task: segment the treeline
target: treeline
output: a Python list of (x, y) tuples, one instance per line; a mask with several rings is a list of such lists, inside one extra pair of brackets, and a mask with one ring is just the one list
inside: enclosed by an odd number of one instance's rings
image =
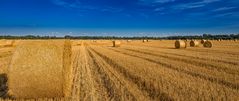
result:
[(222, 35), (214, 35), (208, 34), (204, 34), (202, 35), (186, 36), (176, 36), (160, 37), (149, 37), (145, 36), (141, 37), (125, 37), (109, 36), (70, 36), (68, 35), (63, 37), (53, 36), (41, 36), (35, 35), (37, 36), (32, 35), (20, 36), (9, 36), (11, 35), (4, 36), (0, 36), (0, 39), (86, 39), (84, 40), (90, 39), (88, 40), (93, 39), (93, 40), (102, 39), (106, 39), (104, 40), (113, 39), (124, 39), (135, 40), (144, 39), (161, 40), (165, 39), (169, 40), (186, 39), (210, 39), (215, 40), (219, 39), (228, 40), (239, 39), (239, 34)]

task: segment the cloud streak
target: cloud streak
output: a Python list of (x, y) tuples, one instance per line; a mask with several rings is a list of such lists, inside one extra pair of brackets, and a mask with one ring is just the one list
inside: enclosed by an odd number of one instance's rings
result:
[[(237, 7), (229, 6), (231, 7), (214, 6), (214, 3), (218, 3), (224, 0), (204, 0), (192, 1), (178, 2), (178, 0), (136, 0), (130, 1), (130, 6), (121, 6), (127, 4), (111, 5), (110, 4), (121, 3), (121, 0), (116, 2), (115, 2), (108, 0), (103, 0), (100, 2), (108, 2), (109, 4), (94, 3), (94, 2), (98, 2), (94, 0), (89, 0), (90, 3), (86, 3), (86, 1), (82, 0), (74, 0), (70, 2), (69, 2), (65, 0), (52, 0), (52, 2), (56, 5), (61, 6), (66, 8), (75, 9), (82, 11), (88, 11), (101, 12), (112, 13), (117, 14), (130, 15), (130, 17), (141, 16), (145, 18), (150, 18), (150, 16), (156, 15), (160, 16), (181, 14), (183, 16), (194, 17), (198, 16), (198, 17), (202, 16), (208, 19), (210, 19), (211, 15), (216, 15), (221, 17), (224, 15), (233, 15), (228, 11), (232, 10), (237, 9)], [(122, 0), (123, 3), (127, 2), (127, 0)], [(191, 10), (191, 12), (186, 12), (187, 10)], [(211, 6), (213, 6), (213, 9), (210, 9)]]

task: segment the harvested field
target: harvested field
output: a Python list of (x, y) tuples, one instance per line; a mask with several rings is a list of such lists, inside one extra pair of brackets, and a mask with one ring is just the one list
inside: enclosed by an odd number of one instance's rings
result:
[[(61, 67), (61, 63), (72, 67), (72, 71), (64, 73), (62, 73), (70, 76), (62, 78), (66, 81), (61, 83), (72, 86), (60, 91), (51, 91), (61, 93), (63, 92), (68, 92), (68, 97), (61, 97), (52, 95), (51, 97), (44, 95), (44, 92), (32, 93), (36, 98), (32, 98), (29, 100), (50, 100), (57, 101), (61, 100), (86, 101), (159, 101), (161, 100), (166, 101), (180, 101), (211, 100), (216, 101), (220, 100), (233, 101), (237, 101), (239, 98), (239, 41), (210, 41), (213, 43), (213, 47), (209, 48), (205, 48), (203, 44), (197, 44), (199, 47), (186, 47), (185, 41), (181, 41), (181, 44), (179, 48), (186, 48), (184, 49), (175, 49), (175, 40), (151, 40), (153, 41), (143, 43), (142, 40), (136, 40), (128, 42), (122, 40), (119, 47), (112, 47), (112, 40), (97, 40), (97, 42), (90, 40), (71, 40), (72, 44), (68, 43), (62, 45), (65, 40), (54, 40), (57, 44), (54, 46), (63, 49), (57, 51), (66, 51), (73, 54), (62, 54), (62, 57), (66, 55), (67, 59), (61, 62), (49, 63), (49, 66)], [(33, 72), (36, 73), (42, 69), (36, 67), (41, 63), (36, 61), (31, 62), (36, 68), (30, 70), (26, 69), (20, 70), (11, 61), (17, 61), (14, 53), (19, 51), (19, 47), (21, 42), (17, 42), (16, 47), (0, 47), (0, 88), (1, 86), (0, 96), (6, 100), (27, 100), (21, 97), (16, 99), (7, 94), (9, 86), (6, 82), (8, 73), (10, 67), (10, 76), (12, 71), (17, 71), (21, 73)], [(40, 58), (44, 58), (48, 59), (52, 58), (56, 58), (55, 61), (61, 61), (61, 59), (55, 55), (57, 57), (47, 57), (51, 52), (42, 52), (37, 55)], [(57, 87), (58, 87), (53, 78), (59, 78), (59, 76), (53, 77), (43, 73), (38, 75), (42, 75), (46, 80), (50, 80)], [(23, 80), (33, 81), (36, 83), (45, 83), (40, 79), (34, 78), (31, 75)], [(37, 86), (37, 89), (47, 88), (50, 92), (53, 87), (45, 85), (47, 86)], [(38, 41), (38, 46), (42, 43), (49, 43), (49, 41)], [(56, 48), (47, 48), (47, 46), (42, 46), (41, 48), (54, 50)], [(22, 56), (23, 62), (28, 57), (26, 52), (25, 56)], [(27, 93), (21, 93), (22, 96), (30, 93), (25, 89)], [(13, 76), (16, 79), (21, 79), (22, 77)], [(30, 43), (34, 40), (24, 41)], [(64, 48), (62, 47), (68, 46), (68, 48)], [(14, 85), (20, 85), (21, 81), (20, 83)]]

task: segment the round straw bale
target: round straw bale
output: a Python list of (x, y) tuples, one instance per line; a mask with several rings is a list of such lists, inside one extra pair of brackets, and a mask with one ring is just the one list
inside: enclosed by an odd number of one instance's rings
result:
[(113, 47), (120, 47), (121, 43), (120, 41), (113, 41)]
[(207, 41), (206, 40), (202, 39), (201, 42), (201, 44), (203, 44)]
[(132, 42), (132, 40), (127, 40), (127, 42)]
[(13, 40), (7, 40), (4, 46), (7, 47), (12, 47), (14, 45), (15, 41)]
[(143, 40), (143, 42), (147, 42), (147, 40)]
[(195, 40), (191, 40), (193, 41), (190, 41), (190, 46), (193, 47), (198, 47), (199, 46), (199, 42)]
[(72, 75), (71, 60), (71, 45), (70, 41), (65, 41), (67, 42), (61, 41), (27, 41), (25, 42), (21, 42), (17, 47), (12, 58), (10, 66), (8, 72), (8, 84), (9, 90), (8, 94), (16, 98), (45, 98), (64, 97), (68, 97), (70, 93), (71, 84), (72, 80), (71, 75)]
[(217, 41), (222, 41), (222, 39), (217, 39)]
[(202, 45), (207, 48), (211, 48), (213, 45), (211, 41), (207, 41)]
[(175, 48), (179, 49), (180, 48), (186, 48), (187, 47), (187, 43), (186, 42), (181, 40), (177, 40), (176, 42), (175, 40)]

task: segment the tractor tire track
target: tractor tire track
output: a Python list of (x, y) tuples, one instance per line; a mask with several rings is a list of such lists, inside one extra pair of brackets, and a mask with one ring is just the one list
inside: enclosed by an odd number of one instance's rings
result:
[[(116, 75), (111, 72), (108, 71), (104, 69), (103, 70), (104, 66), (98, 62), (96, 61), (99, 61), (95, 55), (92, 54), (95, 54), (90, 51), (89, 52), (89, 56), (93, 59), (93, 62), (96, 67), (96, 69), (95, 67), (97, 73), (101, 79), (102, 81), (103, 79), (103, 84), (106, 89), (108, 93), (108, 96), (110, 100), (119, 101), (126, 100), (126, 99), (134, 101), (137, 99), (125, 88), (124, 89), (124, 85), (121, 81), (120, 83), (120, 79), (118, 79)], [(117, 80), (112, 80), (115, 79)], [(123, 96), (125, 97), (122, 97)]]
[(162, 101), (160, 100), (166, 101), (164, 100), (171, 101), (174, 99), (170, 97), (165, 93), (161, 91), (159, 90), (161, 89), (156, 89), (155, 84), (154, 86), (154, 82), (150, 82), (143, 79), (130, 73), (123, 67), (118, 64), (106, 56), (98, 52), (92, 48), (90, 48), (92, 51), (101, 57), (109, 64), (117, 70), (115, 71), (118, 71), (125, 75), (126, 79), (127, 77), (129, 81), (133, 81), (141, 90), (147, 92), (149, 97), (151, 97), (152, 100), (158, 100)]
[(131, 54), (130, 54), (116, 50), (111, 49), (111, 50), (116, 52), (119, 53), (130, 56), (140, 58), (145, 60), (151, 62), (164, 66), (166, 68), (174, 70), (178, 72), (180, 72), (191, 76), (200, 78), (206, 80), (210, 81), (210, 82), (219, 84), (230, 88), (233, 89), (239, 90), (239, 86), (238, 84), (234, 84), (230, 82), (223, 80), (217, 79), (219, 78), (210, 77), (203, 75), (199, 73), (192, 72), (182, 69), (176, 67), (170, 64), (162, 63), (164, 62), (156, 61), (148, 58), (142, 57), (144, 56), (139, 56)]
[[(159, 52), (164, 54), (178, 56), (191, 58), (201, 60), (207, 60), (207, 58), (199, 57), (185, 55), (173, 53), (158, 51), (152, 51), (155, 52)], [(225, 63), (228, 64), (236, 66), (239, 65), (239, 63), (228, 61), (216, 59), (210, 59), (210, 61), (217, 62)], [(140, 50), (151, 51), (153, 50), (151, 50), (140, 48)], [(128, 48), (123, 47), (128, 50), (134, 50), (131, 48), (126, 47)]]
[(233, 70), (232, 70), (228, 68), (221, 66), (217, 66), (212, 64), (196, 61), (197, 60), (186, 59), (174, 57), (160, 54), (157, 54), (146, 52), (141, 51), (132, 49), (124, 49), (126, 50), (135, 52), (139, 53), (146, 54), (154, 56), (162, 57), (168, 59), (174, 60), (176, 61), (180, 61), (185, 63), (189, 63), (196, 66), (202, 66), (212, 70), (216, 70), (215, 69), (218, 71), (223, 71), (229, 74), (235, 75), (239, 75), (238, 72), (239, 71)]

